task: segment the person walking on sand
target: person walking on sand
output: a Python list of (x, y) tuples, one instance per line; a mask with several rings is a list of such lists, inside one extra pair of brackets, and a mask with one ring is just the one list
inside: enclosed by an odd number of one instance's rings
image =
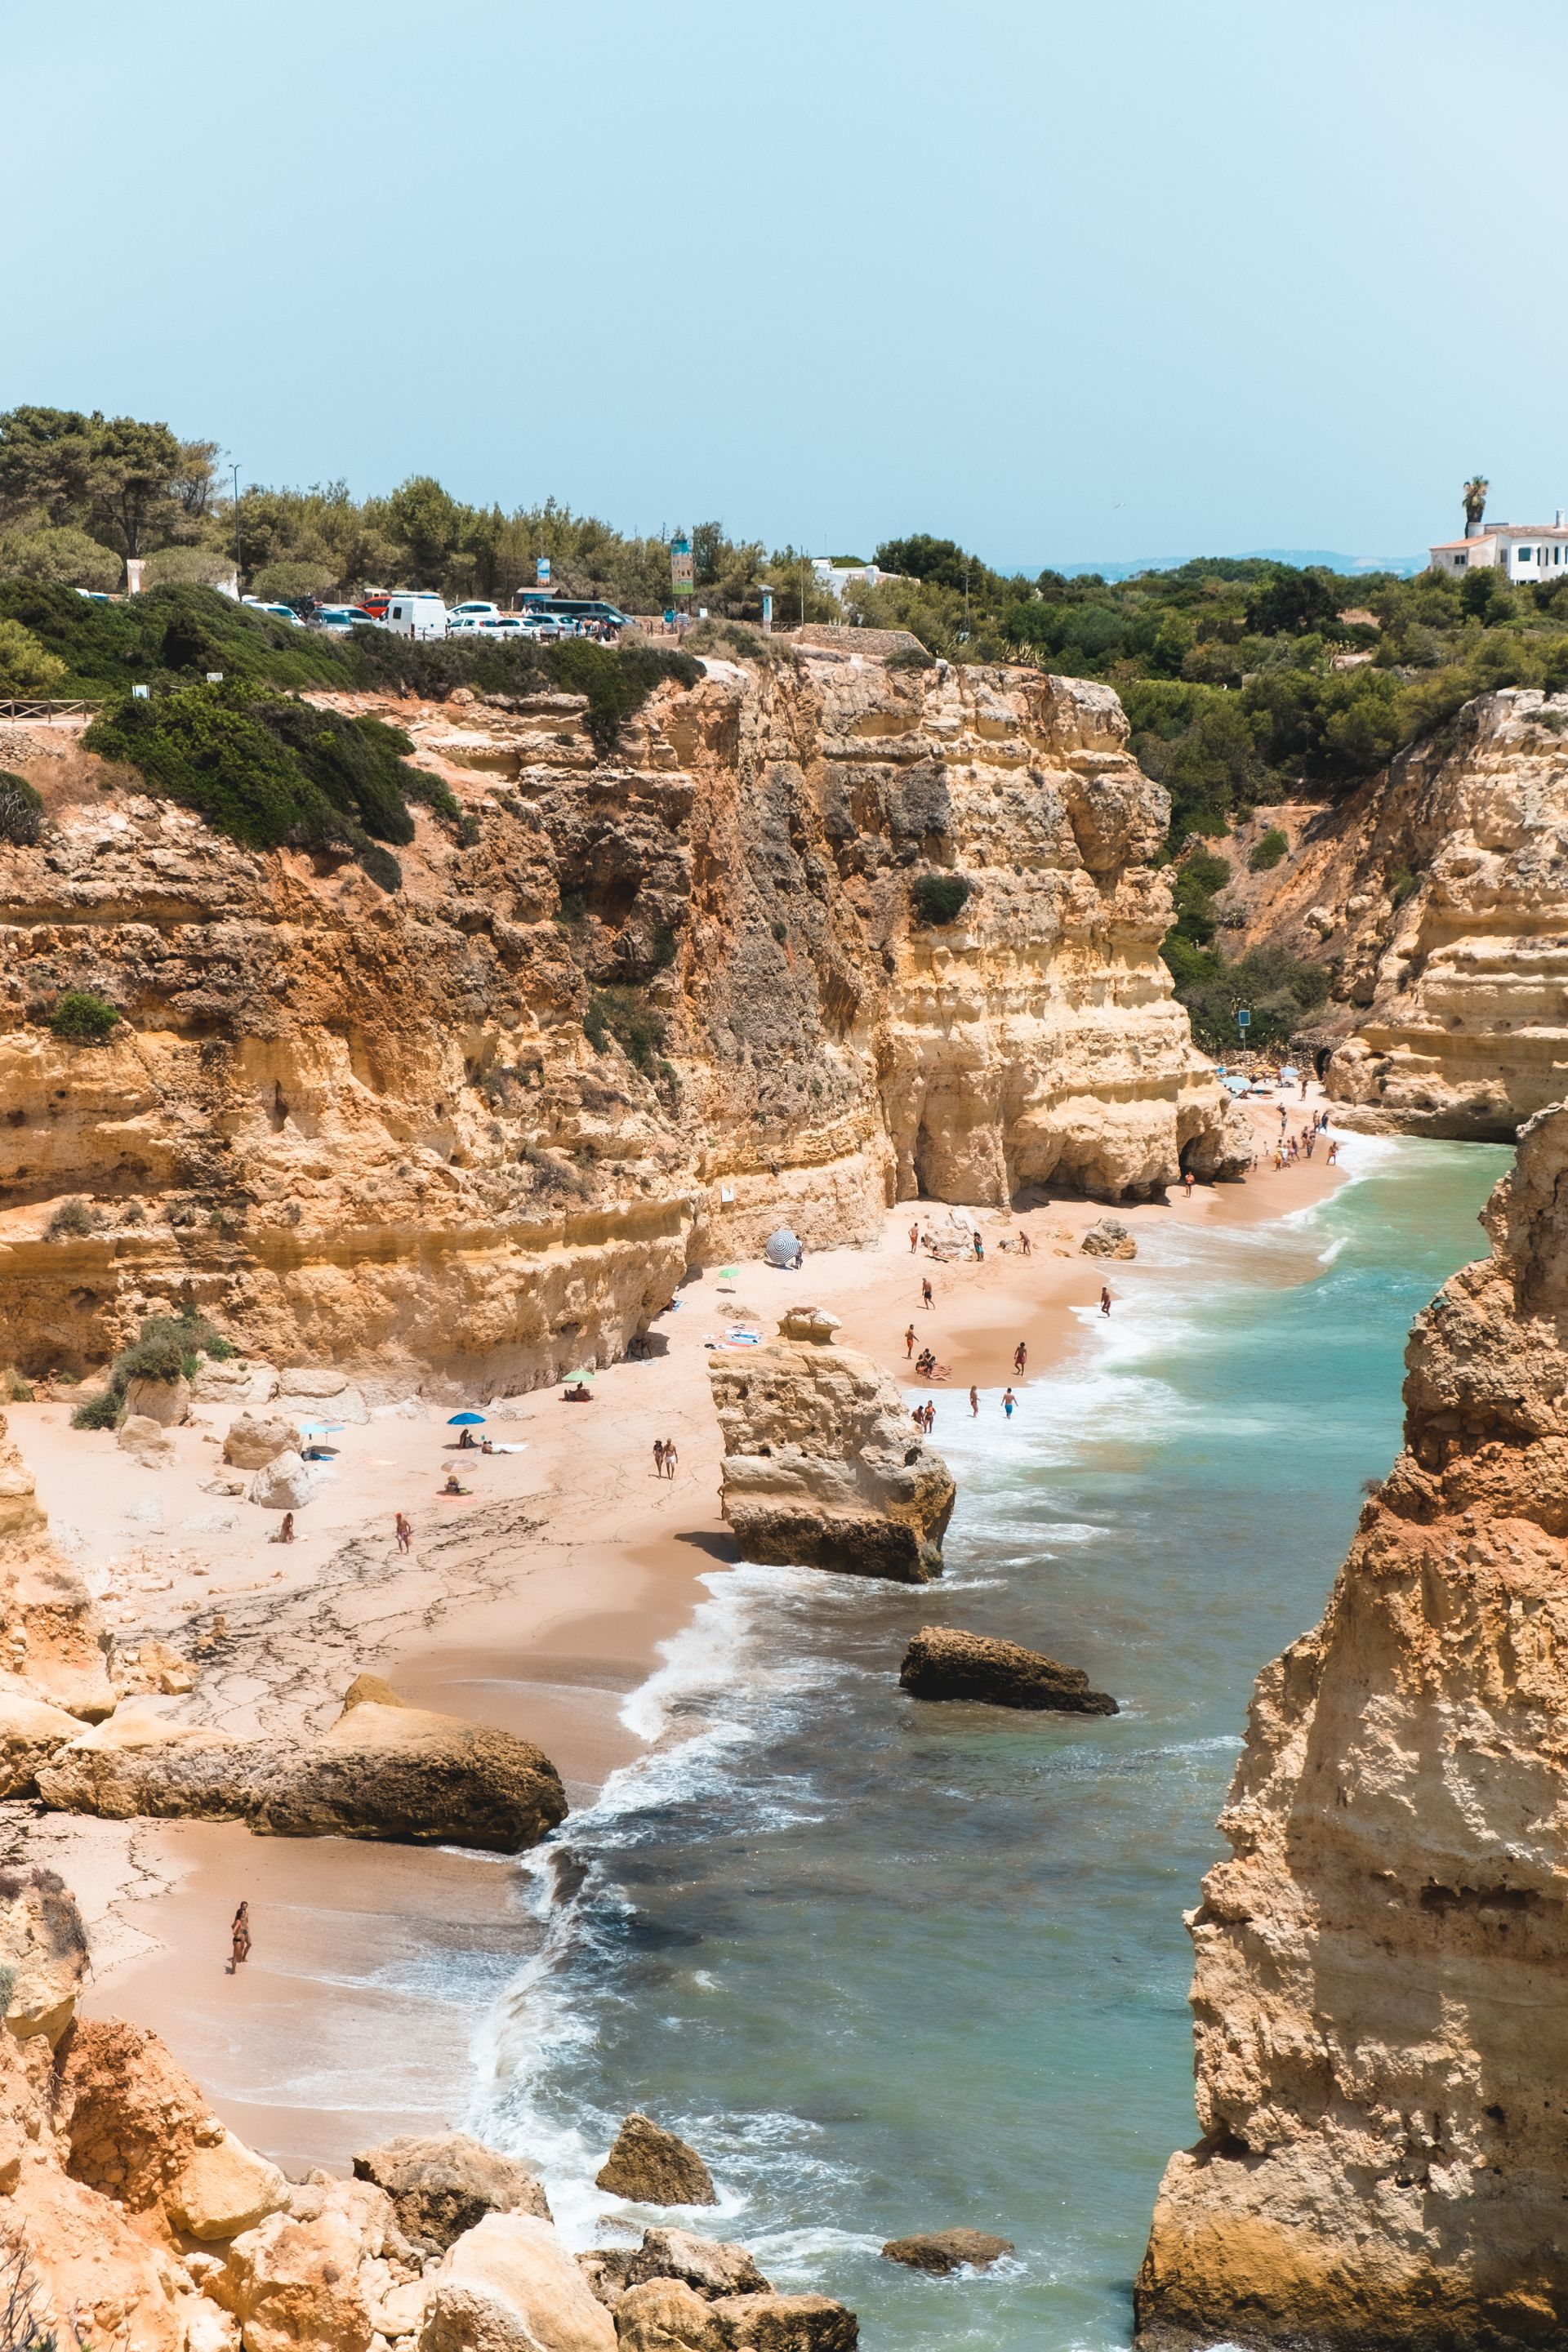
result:
[(1109, 1317), (1111, 1310), (1111, 1295), (1107, 1286), (1102, 1286), (1100, 1300), (1100, 1310), (1102, 1316)]
[(1016, 1403), (1016, 1396), (1010, 1386), (1005, 1390), (1002, 1402), (1004, 1411), (1008, 1421), (1012, 1418)]
[(231, 1923), (231, 1958), (229, 1971), (231, 1975), (237, 1974), (239, 1966), (249, 1958), (252, 1942), (247, 1902), (241, 1901)]
[(906, 1358), (912, 1358), (914, 1350), (916, 1337), (916, 1329), (912, 1323), (906, 1329), (905, 1337), (906, 1340)]
[(664, 1477), (665, 1465), (665, 1448), (664, 1442), (662, 1438), (654, 1440), (652, 1448), (656, 1477), (660, 1479)]
[(1026, 1344), (1021, 1339), (1015, 1351), (1014, 1361), (1015, 1375), (1022, 1376), (1026, 1369), (1027, 1354)]
[(979, 1413), (979, 1399), (977, 1387), (973, 1385), (968, 1392), (973, 1418), (977, 1418)]
[(671, 1440), (666, 1440), (664, 1445), (664, 1475), (670, 1480), (674, 1481), (679, 1456), (675, 1442)]
[(395, 1515), (395, 1532), (399, 1553), (406, 1554), (410, 1549), (413, 1532), (410, 1521), (403, 1511), (399, 1510)]
[(1193, 1192), (1194, 1181), (1194, 1172), (1190, 1169), (1183, 1172), (1186, 1198), (1190, 1202)]
[(1032, 1244), (1026, 1229), (1020, 1228), (1019, 1236), (1019, 1244), (1022, 1254), (1026, 1257), (1032, 1254)]
[(922, 1277), (921, 1293), (923, 1308), (934, 1309), (934, 1294), (932, 1286), (929, 1277)]
[(917, 1254), (919, 1239), (919, 1225), (918, 1220), (910, 1226), (910, 1254)]

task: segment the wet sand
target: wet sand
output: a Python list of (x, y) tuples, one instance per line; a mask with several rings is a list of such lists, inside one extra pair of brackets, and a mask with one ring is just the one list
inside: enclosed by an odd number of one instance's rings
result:
[[(274, 1730), (330, 1721), (354, 1672), (383, 1673), (411, 1701), (518, 1731), (550, 1752), (579, 1808), (616, 1769), (647, 1752), (620, 1711), (702, 1595), (696, 1579), (735, 1555), (718, 1511), (721, 1453), (707, 1381), (708, 1348), (746, 1309), (765, 1337), (786, 1306), (816, 1302), (841, 1317), (842, 1335), (938, 1406), (934, 1444), (973, 1381), (992, 1412), (1000, 1391), (1059, 1364), (1105, 1283), (1121, 1298), (1159, 1270), (1079, 1254), (1081, 1234), (1108, 1212), (1076, 1199), (1022, 1212), (973, 1212), (986, 1257), (940, 1264), (909, 1247), (909, 1226), (948, 1227), (940, 1203), (909, 1203), (889, 1211), (879, 1246), (820, 1253), (796, 1276), (752, 1262), (706, 1272), (658, 1322), (664, 1352), (599, 1373), (591, 1405), (565, 1405), (555, 1390), (518, 1400), (487, 1432), (526, 1451), (489, 1456), (452, 1452), (457, 1433), (436, 1420), (384, 1419), (341, 1433), (333, 1483), (300, 1517), (301, 1540), (287, 1549), (267, 1542), (275, 1516), (203, 1495), (230, 1411), (204, 1405), (176, 1438), (177, 1467), (142, 1471), (105, 1435), (70, 1432), (66, 1403), (16, 1407), (11, 1423), (53, 1520), (96, 1579), (122, 1642), (151, 1631), (184, 1648), (221, 1607), (232, 1638), (221, 1662), (171, 1713)], [(26, 1826), (25, 1850), (63, 1870), (83, 1901), (96, 1955), (89, 2011), (127, 2016), (157, 2029), (237, 2131), (296, 2173), (321, 2162), (340, 2170), (367, 2140), (461, 2120), (488, 2004), (539, 1939), (526, 1870), (504, 1858), (330, 1841), (273, 1841), (218, 1824), (81, 1822), (48, 1815)], [(1313, 1162), (1114, 1213), (1137, 1237), (1172, 1219), (1247, 1223), (1307, 1206), (1337, 1181), (1321, 1145)], [(241, 1896), (251, 1902), (256, 1950), (237, 1979), (227, 1972), (227, 1921)], [(940, 1387), (916, 1380), (903, 1349), (909, 1323), (952, 1369)], [(660, 1435), (679, 1444), (677, 1477), (655, 1477), (651, 1447)], [(401, 1507), (416, 1524), (413, 1557), (396, 1557), (391, 1515)], [(454, 1461), (473, 1495), (452, 1502), (436, 1492)], [(1258, 1105), (1260, 1151), (1278, 1129), (1277, 1110)], [(1028, 1375), (1012, 1373), (1018, 1339), (1028, 1345)], [(936, 1306), (921, 1307), (921, 1278), (930, 1274)], [(1032, 1254), (1001, 1247), (1025, 1231)]]

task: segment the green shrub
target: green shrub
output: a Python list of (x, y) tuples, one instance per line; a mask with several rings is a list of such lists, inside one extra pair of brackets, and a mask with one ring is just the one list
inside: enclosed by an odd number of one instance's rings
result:
[(110, 605), (81, 597), (69, 586), (15, 578), (0, 581), (0, 621), (16, 620), (61, 667), (58, 692), (117, 696), (138, 681), (165, 688), (199, 681), (208, 670), (222, 670), (226, 677), (285, 688), (312, 686), (351, 688), (360, 681), (357, 667), (342, 642), (258, 612), (207, 586), (189, 583), (164, 585)]
[(911, 886), (911, 903), (917, 920), (925, 925), (939, 927), (951, 923), (962, 910), (971, 895), (972, 887), (966, 876), (939, 872), (923, 874)]
[(103, 1220), (82, 1197), (74, 1197), (58, 1203), (46, 1224), (44, 1237), (47, 1241), (84, 1237), (100, 1228)]
[(68, 990), (60, 996), (49, 1024), (57, 1036), (76, 1043), (100, 1045), (105, 1043), (121, 1017), (117, 1008), (90, 991)]
[(79, 1429), (112, 1429), (118, 1426), (123, 1411), (123, 1394), (110, 1387), (91, 1396), (72, 1412), (71, 1427)]
[(0, 616), (0, 693), (8, 697), (37, 695), (55, 690), (67, 675), (67, 665), (53, 654), (23, 624), (14, 618)]
[(1241, 1040), (1235, 1014), (1246, 1006), (1253, 1014), (1246, 1043), (1265, 1052), (1283, 1047), (1306, 1016), (1327, 1002), (1331, 976), (1323, 967), (1277, 950), (1258, 950), (1231, 963), (1217, 951), (1197, 945), (1174, 931), (1168, 933), (1162, 950), (1175, 982), (1175, 993), (1188, 1009), (1196, 1043), (1212, 1054), (1235, 1049)]
[(383, 891), (391, 894), (400, 889), (402, 885), (402, 871), (399, 862), (393, 853), (378, 844), (370, 843), (359, 851), (358, 861), (363, 870)]
[(1396, 908), (1404, 904), (1417, 887), (1417, 877), (1410, 868), (1406, 866), (1399, 869), (1389, 877), (1387, 887), (1393, 907)]
[(0, 841), (21, 847), (36, 844), (42, 829), (43, 801), (40, 794), (23, 778), (10, 772), (0, 771)]
[(33, 1402), (35, 1393), (32, 1384), (15, 1367), (9, 1367), (0, 1376), (0, 1389), (7, 1402)]
[(1269, 870), (1279, 864), (1289, 849), (1288, 836), (1280, 828), (1268, 828), (1252, 848), (1248, 859), (1249, 869), (1255, 873)]
[(200, 811), (217, 830), (251, 846), (273, 847), (287, 844), (353, 853), (384, 889), (400, 887), (401, 868), (373, 844), (411, 842), (416, 828), (406, 803), (413, 797), (454, 814), (458, 805), (442, 786), (406, 763), (407, 736), (374, 719), (350, 718), (296, 699), (272, 699), (227, 680), (218, 687), (202, 684), (148, 698), (127, 697), (107, 709), (83, 737), (88, 748), (135, 767), (152, 790)]
[(665, 1044), (666, 1023), (643, 1002), (637, 992), (626, 986), (614, 986), (595, 993), (583, 1024), (596, 1055), (605, 1054), (612, 1038), (620, 1045), (630, 1061), (645, 1076), (653, 1076), (658, 1050)]

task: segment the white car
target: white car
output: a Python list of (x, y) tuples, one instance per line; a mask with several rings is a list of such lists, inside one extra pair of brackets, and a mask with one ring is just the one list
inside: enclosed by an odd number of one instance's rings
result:
[(255, 597), (247, 596), (242, 601), (246, 607), (288, 623), (300, 626), (304, 625), (300, 614), (289, 606), (280, 603), (268, 603)]
[(500, 607), (492, 602), (482, 600), (465, 600), (449, 610), (449, 625), (454, 623), (460, 617), (467, 618), (470, 616), (476, 619), (484, 617), (500, 615)]

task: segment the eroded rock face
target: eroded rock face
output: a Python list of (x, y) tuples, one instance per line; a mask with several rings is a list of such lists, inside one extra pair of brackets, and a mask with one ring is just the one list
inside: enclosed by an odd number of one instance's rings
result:
[(923, 1627), (911, 1638), (900, 1667), (900, 1685), (913, 1697), (931, 1701), (965, 1701), (1037, 1711), (1054, 1711), (1102, 1716), (1118, 1713), (1117, 1702), (1107, 1694), (1090, 1689), (1086, 1673), (1013, 1643), (949, 1628)]
[(1306, 1048), (1331, 1055), (1325, 1078), (1338, 1123), (1353, 1128), (1509, 1140), (1524, 1119), (1568, 1093), (1568, 773), (1561, 731), (1568, 717), (1568, 696), (1512, 688), (1477, 698), (1447, 727), (1329, 807), (1299, 804), (1258, 816), (1282, 824), (1295, 845), (1279, 869), (1244, 890), (1261, 894), (1240, 949), (1276, 946), (1331, 966), (1333, 999), (1305, 1025)]
[(635, 2201), (663, 2205), (713, 2205), (718, 2201), (710, 2175), (702, 2158), (679, 2137), (643, 2114), (635, 2111), (625, 2117), (615, 2143), (595, 2182), (599, 2189)]
[(490, 2214), (460, 2238), (443, 2260), (431, 2283), (419, 2352), (614, 2352), (617, 2332), (609, 2313), (594, 2295), (579, 2268), (548, 2223), (525, 2214)]
[(870, 1359), (822, 1339), (783, 1336), (811, 1328), (814, 1310), (797, 1309), (780, 1325), (781, 1338), (738, 1358), (716, 1352), (710, 1360), (710, 1380), (725, 1445), (722, 1508), (744, 1559), (766, 1564), (797, 1564), (908, 1582), (926, 1582), (942, 1570), (941, 1545), (956, 1492), (944, 1463), (916, 1430), (900, 1391)]
[[(1224, 1111), (1157, 953), (1169, 917), (1169, 886), (1149, 862), (1167, 823), (1166, 797), (1127, 757), (1125, 717), (1109, 688), (1008, 669), (900, 670), (817, 647), (763, 667), (721, 663), (696, 688), (661, 687), (608, 761), (595, 757), (573, 710), (334, 700), (396, 717), (478, 828), (471, 846), (424, 809), (395, 896), (331, 858), (243, 849), (185, 812), (123, 791), (88, 803), (51, 795), (53, 761), (33, 761), (49, 817), (39, 846), (0, 846), (0, 1095), (23, 1116), (0, 1139), (0, 1363), (101, 1362), (150, 1309), (192, 1291), (246, 1347), (298, 1371), (348, 1361), (366, 1378), (405, 1377), (412, 1360), (513, 1389), (620, 1355), (693, 1264), (752, 1250), (786, 1219), (813, 1248), (869, 1236), (899, 1193), (994, 1203), (1047, 1180), (1113, 1199), (1154, 1192), (1220, 1131)], [(127, 1017), (101, 1052), (54, 1039), (44, 1013), (64, 976), (110, 996)], [(629, 987), (665, 1032), (646, 1069), (584, 1025), (596, 992)], [(961, 872), (973, 887), (958, 919), (935, 927), (919, 920), (910, 886), (924, 872)], [(105, 1219), (90, 1234), (46, 1242), (49, 1208), (75, 1195)], [(349, 1417), (349, 1395), (317, 1392), (329, 1418)]]
[(1408, 1354), (1406, 1450), (1371, 1502), (1322, 1621), (1261, 1675), (1223, 1826), (1233, 1855), (1210, 1873), (1193, 1919), (1199, 2145), (1168, 2165), (1138, 2291), (1142, 2341), (1152, 2347), (1218, 2341), (1448, 2352), (1544, 2345), (1568, 2333), (1568, 2250), (1561, 2220), (1567, 2186), (1558, 2087), (1568, 2067), (1561, 1980), (1568, 1933), (1568, 1748), (1563, 1735), (1568, 1677), (1568, 1110), (1533, 1119), (1485, 1215), (1493, 1254), (1454, 1276), (1415, 1328)]
[(404, 2136), (353, 2157), (354, 2176), (371, 2181), (389, 2193), (399, 2229), (411, 2242), (441, 2252), (490, 2212), (521, 2212), (548, 2222), (551, 2217), (543, 2189), (532, 2171), (465, 2134)]

